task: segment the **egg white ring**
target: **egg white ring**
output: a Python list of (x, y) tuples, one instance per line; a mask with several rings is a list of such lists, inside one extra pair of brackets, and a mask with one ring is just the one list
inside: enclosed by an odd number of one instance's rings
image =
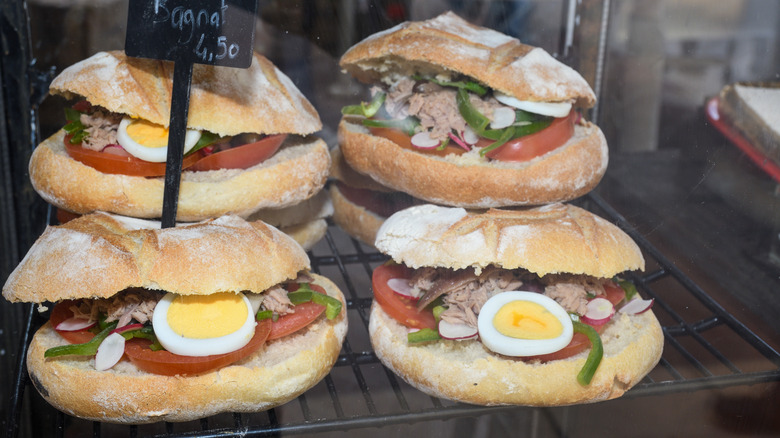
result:
[[(554, 300), (540, 293), (521, 291), (510, 291), (497, 294), (489, 299), (481, 308), (478, 318), (478, 329), (481, 342), (491, 351), (508, 356), (532, 356), (551, 353), (561, 350), (569, 344), (573, 336), (573, 326), (570, 316), (563, 307)], [(500, 308), (513, 301), (528, 301), (536, 303), (544, 307), (554, 315), (563, 325), (563, 333), (556, 338), (539, 340), (520, 339), (507, 336), (498, 331), (493, 324), (493, 319)]]
[(550, 116), (558, 118), (567, 116), (570, 112), (572, 108), (572, 102), (545, 102), (523, 101), (511, 96), (502, 93), (498, 91), (494, 91), (494, 96), (500, 103), (519, 109), (533, 113), (546, 116)]
[(188, 356), (204, 356), (228, 353), (238, 350), (248, 344), (254, 335), (256, 323), (251, 303), (244, 294), (239, 293), (247, 307), (247, 319), (239, 329), (229, 334), (218, 337), (201, 339), (184, 337), (174, 332), (167, 323), (168, 310), (172, 302), (178, 295), (173, 293), (167, 293), (157, 304), (154, 310), (152, 321), (155, 335), (162, 346), (171, 353)]
[[(127, 131), (127, 127), (133, 120), (128, 117), (124, 117), (120, 123), (117, 132), (117, 142), (130, 154), (139, 159), (150, 162), (165, 162), (167, 158), (168, 145), (156, 148), (143, 146), (131, 138)], [(184, 145), (184, 154), (190, 151), (197, 143), (201, 136), (200, 131), (194, 130), (186, 130)]]

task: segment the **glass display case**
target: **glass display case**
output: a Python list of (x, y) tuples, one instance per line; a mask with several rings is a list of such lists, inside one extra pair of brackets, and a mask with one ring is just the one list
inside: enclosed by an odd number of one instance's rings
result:
[[(609, 146), (609, 166), (597, 189), (573, 202), (617, 224), (639, 244), (648, 265), (644, 271), (629, 274), (642, 293), (656, 300), (653, 308), (663, 328), (665, 344), (661, 363), (623, 397), (599, 403), (560, 407), (476, 406), (430, 397), (409, 386), (380, 363), (368, 338), (372, 270), (388, 259), (372, 247), (350, 237), (331, 220), (325, 237), (309, 251), (313, 270), (332, 279), (346, 294), (350, 329), (334, 369), (323, 381), (291, 402), (265, 412), (221, 414), (192, 422), (126, 426), (84, 421), (53, 409), (37, 394), (26, 372), (24, 359), (31, 336), (46, 320), (33, 305), (0, 302), (0, 382), (8, 395), (0, 402), (2, 430), (8, 437), (67, 436), (337, 436), (598, 436), (780, 436), (780, 296), (780, 161), (772, 153), (780, 144), (757, 145), (743, 136), (710, 104), (726, 87), (738, 83), (780, 85), (780, 3), (773, 0), (656, 0), (435, 0), (259, 0), (254, 48), (274, 62), (315, 106), (324, 124), (319, 136), (331, 147), (338, 145), (337, 129), (342, 107), (368, 97), (368, 88), (340, 70), (338, 60), (347, 49), (367, 36), (407, 20), (425, 20), (449, 9), (473, 23), (492, 28), (543, 49), (581, 73), (596, 93), (598, 103), (584, 115), (602, 128)], [(101, 50), (124, 48), (128, 0), (1, 0), (2, 96), (0, 103), (0, 140), (2, 276), (3, 282), (46, 226), (57, 222), (53, 210), (32, 190), (26, 165), (35, 146), (62, 126), (63, 99), (47, 96), (48, 83), (62, 69)]]

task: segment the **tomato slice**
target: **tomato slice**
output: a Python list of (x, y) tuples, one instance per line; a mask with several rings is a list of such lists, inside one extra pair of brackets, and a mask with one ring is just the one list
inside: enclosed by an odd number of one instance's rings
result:
[[(574, 126), (577, 115), (575, 111), (571, 111), (567, 117), (557, 118), (546, 128), (538, 132), (511, 140), (500, 147), (486, 154), (488, 158), (504, 161), (521, 162), (527, 161), (547, 153), (565, 144), (574, 135)], [(426, 154), (444, 156), (452, 153), (460, 155), (466, 151), (458, 146), (448, 145), (444, 150), (440, 151), (433, 149), (422, 150), (411, 145), (411, 137), (399, 130), (388, 128), (377, 128), (371, 127), (371, 134), (391, 140), (403, 148)], [(486, 139), (480, 139), (476, 146), (483, 147), (490, 145), (494, 141)]]
[(296, 305), (294, 313), (290, 313), (280, 317), (277, 321), (273, 321), (270, 333), (268, 337), (269, 341), (283, 337), (293, 333), (305, 327), (311, 323), (321, 315), (326, 310), (326, 306), (311, 302), (307, 302)]
[[(50, 316), (50, 322), (53, 328), (55, 327), (63, 321), (72, 317), (73, 313), (70, 309), (70, 307), (78, 302), (74, 300), (65, 300), (56, 304), (52, 310)], [(72, 344), (78, 344), (85, 343), (91, 340), (96, 335), (87, 329), (85, 329), (74, 331), (61, 331), (55, 329), (62, 337)]]
[(461, 155), (466, 152), (466, 150), (450, 142), (450, 144), (442, 150), (430, 149), (422, 149), (412, 146), (411, 141), (411, 137), (398, 129), (374, 127), (369, 127), (370, 131), (373, 135), (385, 138), (396, 143), (403, 148), (414, 151), (426, 154), (426, 155), (445, 156), (451, 154)]
[(426, 310), (420, 311), (416, 308), (416, 303), (395, 293), (392, 289), (387, 286), (387, 281), (392, 278), (410, 278), (412, 273), (411, 269), (402, 265), (386, 264), (378, 267), (374, 270), (372, 278), (372, 283), (374, 294), (374, 298), (386, 313), (402, 325), (412, 328), (430, 328), (436, 330), (437, 326), (435, 319), (432, 312)]
[(229, 353), (198, 357), (177, 355), (165, 350), (153, 351), (148, 348), (152, 341), (144, 339), (134, 338), (126, 342), (125, 353), (129, 360), (141, 370), (151, 373), (163, 375), (190, 375), (203, 373), (227, 366), (250, 355), (259, 349), (265, 342), (271, 330), (271, 320), (259, 321), (255, 329), (255, 334), (248, 344), (240, 349)]
[[(124, 156), (87, 149), (80, 146), (80, 144), (70, 144), (71, 135), (66, 135), (64, 141), (65, 147), (70, 157), (103, 173), (112, 174), (119, 174), (131, 176), (150, 177), (162, 176), (165, 174), (166, 162), (156, 163), (144, 161), (132, 156)], [(182, 168), (188, 168), (197, 162), (201, 155), (196, 153), (184, 157)]]
[(193, 165), (187, 168), (187, 170), (196, 171), (201, 171), (223, 169), (246, 169), (262, 162), (275, 153), (279, 148), (286, 138), (287, 134), (278, 134), (276, 135), (268, 136), (256, 142), (234, 147), (203, 157)]

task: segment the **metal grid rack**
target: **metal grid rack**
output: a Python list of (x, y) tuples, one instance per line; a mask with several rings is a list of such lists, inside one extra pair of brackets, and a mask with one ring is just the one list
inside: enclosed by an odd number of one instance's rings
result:
[[(386, 257), (348, 237), (336, 226), (331, 225), (323, 242), (310, 252), (313, 270), (331, 278), (341, 287), (347, 298), (350, 329), (339, 357), (331, 373), (319, 384), (293, 401), (269, 411), (255, 414), (223, 414), (188, 423), (164, 423), (140, 426), (121, 426), (91, 422), (69, 417), (48, 406), (31, 386), (24, 364), (26, 349), (32, 335), (44, 320), (30, 305), (11, 395), (12, 403), (7, 424), (6, 436), (71, 436), (75, 431), (96, 436), (176, 436), (180, 437), (273, 436), (339, 431), (478, 416), (511, 410), (527, 414), (537, 409), (518, 407), (483, 407), (456, 403), (427, 396), (410, 387), (382, 366), (371, 348), (367, 332), (369, 309), (371, 304), (370, 277), (372, 269), (385, 261)], [(583, 206), (611, 220), (626, 231), (641, 247), (648, 263), (648, 271), (631, 277), (644, 296), (655, 298), (654, 311), (661, 322), (665, 338), (665, 349), (660, 363), (647, 377), (624, 396), (629, 398), (775, 381), (780, 381), (780, 353), (722, 307), (630, 226), (626, 220), (597, 194), (590, 194), (582, 202)], [(30, 405), (35, 408), (35, 420), (29, 420)]]

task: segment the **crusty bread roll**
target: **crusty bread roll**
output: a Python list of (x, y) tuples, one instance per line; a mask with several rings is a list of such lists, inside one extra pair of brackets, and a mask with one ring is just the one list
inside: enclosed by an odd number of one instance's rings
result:
[(380, 227), (386, 218), (352, 202), (343, 195), (339, 189), (337, 184), (330, 184), (329, 191), (334, 209), (333, 219), (336, 225), (343, 229), (346, 233), (366, 244), (373, 246), (377, 231)]
[(542, 49), (526, 45), (514, 38), (493, 30), (472, 25), (450, 11), (430, 20), (402, 23), (393, 28), (371, 35), (348, 50), (340, 59), (340, 66), (362, 82), (377, 83), (381, 77), (397, 74), (409, 76), (413, 73), (434, 74), (444, 71), (457, 72), (476, 79), (494, 89), (522, 100), (552, 102), (575, 100), (578, 106), (591, 107), (595, 102), (595, 96), (590, 86), (579, 73), (555, 59)]
[(74, 219), (61, 226), (48, 227), (3, 286), (3, 296), (10, 301), (54, 302), (66, 299), (110, 297), (127, 288), (140, 287), (186, 295), (204, 295), (226, 291), (245, 291), (260, 292), (304, 273), (342, 303), (342, 312), (333, 319), (321, 316), (310, 325), (294, 334), (271, 341), (244, 359), (217, 370), (190, 376), (163, 376), (142, 371), (128, 361), (121, 361), (109, 370), (96, 371), (94, 357), (76, 356), (43, 357), (48, 348), (69, 343), (48, 322), (34, 335), (27, 357), (27, 365), (33, 384), (47, 401), (68, 414), (92, 420), (121, 423), (145, 423), (159, 421), (186, 421), (225, 411), (246, 412), (267, 409), (290, 400), (312, 386), (327, 374), (336, 360), (347, 329), (346, 302), (340, 290), (326, 278), (309, 272), (310, 262), (305, 252), (291, 237), (260, 221), (250, 222), (231, 216), (166, 229), (152, 228), (152, 221), (95, 213)]
[[(506, 356), (490, 351), (478, 338), (458, 341), (444, 340), (410, 346), (407, 339), (409, 330), (386, 313), (375, 300), (371, 313), (369, 329), (372, 344), (377, 355), (383, 363), (413, 386), (431, 395), (479, 405), (506, 405), (555, 406), (598, 401), (618, 397), (642, 379), (659, 362), (663, 347), (663, 335), (660, 325), (652, 311), (631, 315), (618, 312), (604, 327), (601, 337), (604, 355), (590, 384), (581, 385), (576, 377), (584, 365), (590, 349), (564, 359), (545, 361)], [(538, 275), (541, 283), (563, 281), (578, 274), (597, 282), (627, 270), (644, 269), (644, 260), (638, 246), (616, 226), (585, 210), (571, 205), (554, 204), (542, 207), (507, 210), (467, 211), (461, 208), (449, 208), (430, 205), (411, 207), (388, 218), (377, 233), (376, 247), (399, 263), (414, 269), (425, 267), (458, 269), (473, 268), (478, 273), (489, 265), (509, 269), (524, 269)], [(466, 286), (458, 290), (458, 300), (468, 301)], [(480, 308), (469, 307), (473, 313), (479, 314)]]
[(583, 274), (599, 278), (610, 278), (624, 271), (644, 269), (644, 259), (638, 246), (617, 226), (581, 208), (567, 204), (553, 204), (547, 206), (514, 210), (491, 209), (483, 212), (427, 205), (412, 207), (390, 217), (379, 230), (375, 244), (378, 249), (396, 261), (412, 268), (427, 267), (445, 267), (453, 269), (474, 268), (479, 270), (489, 265), (495, 265), (507, 269), (523, 268), (540, 276), (557, 273)]
[(575, 134), (566, 144), (527, 162), (503, 162), (481, 159), (475, 150), (468, 154), (439, 157), (405, 149), (388, 139), (372, 135), (367, 128), (344, 117), (339, 126), (340, 145), (347, 162), (357, 171), (367, 175), (383, 185), (433, 203), (468, 208), (479, 208), (542, 204), (572, 200), (587, 193), (597, 185), (605, 173), (608, 162), (608, 149), (604, 135), (598, 127), (590, 123), (575, 125)]
[[(308, 135), (321, 129), (321, 122), (316, 111), (289, 79), (262, 56), (256, 53), (248, 70), (202, 65), (194, 65), (187, 124), (190, 129), (206, 130), (224, 137), (245, 133), (264, 134), (290, 134), (279, 151), (266, 161), (247, 169), (225, 169), (199, 172), (183, 171), (177, 210), (177, 221), (197, 221), (228, 214), (245, 217), (262, 208), (283, 208), (307, 199), (323, 188), (329, 167), (327, 147), (323, 141)], [(153, 178), (106, 174), (71, 158), (66, 151), (63, 142), (65, 132), (61, 130), (46, 140), (34, 150), (29, 166), (32, 186), (46, 201), (58, 207), (78, 214), (105, 211), (133, 217), (161, 218), (164, 183), (163, 177)], [(52, 81), (49, 92), (71, 98), (86, 98), (90, 103), (111, 111), (167, 126), (170, 112), (173, 66), (172, 62), (128, 57), (120, 51), (98, 53), (67, 68)]]
[(39, 302), (81, 298), (107, 298), (126, 288), (137, 287), (162, 290), (183, 295), (206, 295), (223, 291), (262, 291), (283, 281), (295, 278), (298, 272), (311, 268), (308, 256), (295, 241), (275, 228), (260, 221), (248, 222), (233, 216), (226, 216), (200, 223), (161, 229), (145, 220), (119, 217), (103, 213), (95, 213), (77, 218), (59, 226), (49, 226), (37, 240), (17, 267), (8, 278), (3, 288), (3, 297), (12, 302)]
[[(130, 361), (122, 361), (106, 372), (94, 369), (94, 358), (74, 357), (65, 356), (46, 360), (43, 355), (46, 349), (67, 343), (47, 322), (34, 336), (28, 352), (27, 366), (33, 385), (48, 402), (65, 413), (90, 420), (105, 422), (137, 424), (164, 421), (176, 422), (193, 420), (222, 412), (254, 412), (272, 408), (293, 399), (320, 381), (331, 369), (337, 358), (347, 330), (346, 305), (340, 315), (332, 321), (322, 317), (304, 330), (290, 336), (272, 341), (247, 358), (218, 370), (194, 376), (167, 376), (151, 374), (138, 370)], [(329, 295), (345, 302), (343, 295), (333, 283), (321, 276), (311, 274), (317, 284), (324, 286)]]
[[(191, 129), (205, 130), (223, 136), (245, 133), (274, 134), (278, 133), (309, 134), (321, 130), (321, 123), (317, 112), (290, 80), (267, 59), (255, 52), (249, 69), (242, 69), (194, 64), (187, 125)], [(159, 125), (168, 126), (170, 117), (171, 95), (173, 79), (173, 63), (169, 61), (127, 57), (122, 50), (98, 53), (63, 70), (50, 84), (50, 93), (70, 98), (81, 97), (110, 111), (146, 120)]]
[(250, 221), (260, 220), (279, 229), (286, 234), (289, 235), (305, 249), (309, 250), (324, 236), (327, 230), (327, 218), (333, 216), (333, 205), (327, 191), (323, 190), (306, 200), (292, 206), (280, 209), (261, 209), (246, 219)]
[(604, 356), (590, 384), (586, 386), (580, 385), (575, 378), (585, 362), (587, 351), (566, 359), (547, 362), (530, 362), (491, 353), (477, 340), (455, 341), (438, 341), (432, 344), (411, 346), (407, 343), (408, 329), (389, 317), (375, 301), (370, 314), (369, 330), (374, 351), (384, 364), (414, 387), (432, 396), (481, 405), (508, 405), (557, 406), (600, 401), (618, 397), (639, 382), (659, 361), (662, 353), (663, 337), (660, 325), (651, 311), (636, 315), (619, 314), (601, 335), (604, 348)]
[[(199, 172), (183, 171), (178, 200), (177, 221), (197, 221), (228, 214), (246, 217), (263, 208), (280, 208), (289, 206), (309, 198), (323, 188), (327, 178), (330, 161), (326, 144), (322, 140), (312, 137), (289, 138), (280, 150), (271, 158), (248, 169), (226, 169)], [(30, 178), (34, 188), (44, 200), (57, 207), (80, 214), (96, 211), (105, 211), (133, 217), (158, 218), (162, 216), (164, 177), (150, 178), (103, 173), (71, 158), (66, 152), (63, 141), (65, 133), (61, 130), (40, 144), (33, 152), (29, 166)]]

